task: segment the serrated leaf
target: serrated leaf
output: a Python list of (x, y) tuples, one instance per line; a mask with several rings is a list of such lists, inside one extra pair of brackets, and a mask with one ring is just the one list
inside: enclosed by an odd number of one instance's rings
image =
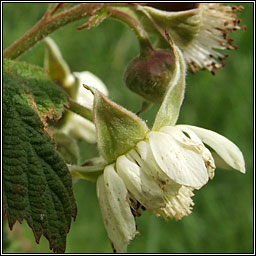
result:
[(53, 85), (42, 70), (33, 66), (26, 64), (5, 61), (3, 73), (3, 199), (4, 211), (7, 217), (10, 229), (17, 221), (21, 222), (25, 219), (33, 231), (38, 244), (43, 234), (49, 241), (51, 249), (55, 252), (61, 253), (65, 251), (66, 243), (66, 236), (69, 231), (72, 217), (76, 218), (76, 206), (72, 188), (72, 179), (66, 164), (57, 152), (45, 128), (42, 120), (38, 114), (44, 116), (60, 116), (63, 104), (63, 100), (57, 92), (61, 93), (60, 89), (54, 83)]
[(41, 118), (45, 119), (46, 117), (51, 118), (58, 119), (61, 117), (65, 104), (67, 104), (67, 98), (63, 90), (51, 81), (46, 72), (40, 67), (28, 64), (24, 62), (20, 62), (4, 59), (3, 63), (3, 67), (7, 74), (15, 79), (17, 83), (23, 86), (23, 90), (32, 95), (33, 99), (36, 104), (36, 107), (39, 112)]

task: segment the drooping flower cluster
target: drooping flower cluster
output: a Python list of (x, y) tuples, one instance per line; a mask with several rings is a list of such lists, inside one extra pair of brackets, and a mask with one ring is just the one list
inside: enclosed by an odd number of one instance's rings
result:
[[(62, 129), (65, 133), (84, 138), (91, 143), (97, 141), (100, 157), (92, 160), (82, 166), (70, 165), (70, 170), (74, 176), (97, 180), (97, 194), (105, 227), (115, 252), (126, 252), (128, 244), (138, 233), (135, 220), (140, 207), (157, 216), (179, 220), (192, 212), (194, 192), (204, 186), (215, 174), (216, 163), (211, 151), (215, 151), (220, 158), (230, 167), (245, 174), (245, 165), (243, 155), (236, 145), (221, 135), (209, 130), (189, 125), (176, 125), (183, 100), (185, 88), (186, 63), (194, 73), (200, 69), (208, 69), (213, 73), (224, 65), (225, 55), (221, 54), (217, 49), (236, 49), (232, 46), (233, 40), (228, 38), (228, 33), (240, 29), (239, 22), (234, 11), (242, 9), (228, 6), (217, 3), (202, 3), (186, 4), (186, 8), (181, 7), (179, 3), (171, 3), (175, 10), (166, 10), (160, 3), (148, 4), (137, 4), (135, 17), (143, 26), (147, 32), (154, 33), (158, 36), (157, 48), (153, 48), (149, 42), (141, 48), (141, 54), (130, 63), (125, 73), (125, 80), (128, 87), (148, 101), (161, 103), (152, 128), (147, 127), (146, 123), (136, 115), (115, 103), (106, 97), (107, 90), (104, 84), (95, 76), (88, 72), (74, 73), (70, 72), (58, 49), (50, 39), (46, 40), (48, 47), (48, 58), (45, 66), (50, 72), (51, 77), (65, 89), (72, 98), (89, 109), (93, 109), (94, 119), (94, 124), (73, 113)], [(89, 91), (83, 88), (83, 83)]]
[[(89, 88), (94, 94), (94, 111), (99, 150), (106, 162), (103, 172), (97, 179), (97, 194), (106, 230), (116, 252), (126, 252), (129, 241), (133, 239), (137, 233), (135, 220), (138, 204), (154, 215), (163, 217), (164, 219), (173, 218), (178, 220), (192, 212), (194, 190), (198, 190), (214, 177), (215, 167), (215, 162), (210, 150), (204, 145), (206, 144), (211, 148), (231, 167), (245, 174), (245, 166), (243, 156), (237, 146), (223, 136), (209, 130), (187, 125), (176, 125), (184, 94), (185, 84), (185, 64), (181, 51), (174, 45), (176, 59), (175, 68), (178, 79), (171, 80), (163, 101), (158, 112), (152, 129), (147, 128), (146, 124), (134, 114), (111, 101), (95, 89)], [(83, 168), (76, 170), (82, 173)]]

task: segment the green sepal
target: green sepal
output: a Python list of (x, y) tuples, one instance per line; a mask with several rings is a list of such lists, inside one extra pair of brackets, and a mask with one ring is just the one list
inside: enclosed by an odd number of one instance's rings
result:
[(193, 9), (184, 11), (180, 11), (176, 12), (158, 10), (158, 9), (146, 6), (138, 6), (138, 10), (141, 11), (141, 15), (139, 16), (140, 20), (144, 27), (148, 32), (153, 33), (159, 36), (159, 43), (158, 47), (165, 45), (164, 39), (159, 33), (155, 26), (156, 23), (160, 27), (164, 30), (168, 30), (168, 31), (172, 38), (175, 44), (181, 49), (182, 49), (192, 42), (194, 38), (198, 35), (198, 32), (201, 26), (201, 10), (198, 8)]
[(112, 101), (105, 96), (96, 89), (90, 88), (94, 95), (94, 105), (93, 109), (94, 113), (94, 122), (96, 126), (96, 130), (98, 146), (99, 151), (102, 157), (109, 163), (113, 162), (118, 156), (125, 153), (135, 146), (137, 142), (144, 139), (148, 129), (144, 121), (139, 118), (138, 116)]
[(179, 47), (173, 46), (177, 56), (176, 67), (174, 72), (175, 74), (172, 79), (170, 83), (162, 103), (158, 112), (156, 116), (154, 124), (152, 129), (156, 131), (165, 126), (170, 125), (175, 125), (177, 121), (184, 96), (185, 88), (186, 66), (183, 56), (181, 52), (178, 48)]

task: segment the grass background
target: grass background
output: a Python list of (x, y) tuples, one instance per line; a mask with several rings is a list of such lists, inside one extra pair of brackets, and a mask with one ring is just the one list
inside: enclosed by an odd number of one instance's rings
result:
[[(217, 169), (215, 178), (200, 190), (195, 192), (194, 200), (195, 204), (193, 213), (179, 221), (172, 220), (168, 222), (144, 212), (142, 216), (137, 218), (140, 234), (129, 244), (128, 253), (253, 253), (253, 128), (253, 3), (242, 3), (246, 8), (241, 14), (242, 24), (247, 26), (247, 32), (239, 31), (231, 35), (239, 46), (238, 50), (224, 53), (230, 53), (225, 69), (217, 71), (215, 77), (205, 70), (193, 75), (188, 73), (186, 94), (178, 123), (184, 123), (206, 128), (213, 130), (227, 137), (239, 146), (245, 157), (247, 173), (245, 175), (235, 172)], [(89, 70), (101, 78), (108, 87), (111, 99), (132, 111), (137, 111), (141, 103), (140, 98), (126, 88), (123, 81), (124, 70), (129, 61), (138, 54), (138, 45), (134, 33), (124, 25), (116, 20), (108, 19), (98, 27), (90, 30), (75, 31), (76, 26), (81, 25), (83, 21), (72, 23), (50, 35), (59, 46), (72, 71), (80, 71)], [(101, 217), (95, 190), (95, 183), (80, 180), (74, 186), (74, 191), (78, 207), (77, 221), (73, 222), (67, 240), (67, 253), (108, 253), (112, 252)], [(3, 48), (5, 48), (22, 35), (36, 23), (45, 12), (48, 4), (40, 3), (3, 3)], [(35, 242), (31, 231), (24, 222), (22, 225), (16, 224), (13, 232), (7, 230), (4, 234), (10, 241), (4, 252), (15, 253), (50, 253), (47, 240), (43, 237), (38, 246)], [(44, 44), (40, 43), (18, 59), (43, 66)], [(81, 156), (84, 160), (95, 156), (97, 152), (95, 145), (81, 143)], [(141, 115), (151, 126), (159, 105)]]

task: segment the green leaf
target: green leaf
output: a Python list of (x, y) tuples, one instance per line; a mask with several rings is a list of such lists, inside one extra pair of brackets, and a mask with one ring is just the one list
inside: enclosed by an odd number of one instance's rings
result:
[(66, 164), (57, 152), (45, 127), (43, 118), (50, 117), (60, 117), (65, 101), (65, 97), (60, 89), (54, 84), (49, 79), (42, 69), (27, 64), (4, 60), (3, 79), (3, 201), (4, 211), (7, 217), (10, 229), (12, 229), (16, 221), (22, 222), (25, 219), (33, 231), (37, 244), (43, 234), (49, 241), (51, 249), (55, 252), (61, 253), (65, 251), (66, 243), (66, 236), (69, 231), (72, 217), (76, 218), (76, 206), (72, 188), (72, 179)]
[(24, 62), (20, 62), (4, 59), (3, 67), (5, 72), (14, 79), (15, 79), (18, 84), (23, 87), (23, 89), (27, 94), (31, 93), (33, 100), (28, 101), (30, 105), (37, 109), (38, 113), (43, 120), (47, 117), (50, 118), (58, 119), (61, 117), (65, 104), (67, 104), (67, 99), (66, 95), (62, 89), (52, 82), (46, 73), (43, 69), (37, 66), (31, 65)]
[(90, 89), (94, 94), (94, 122), (96, 127), (97, 139), (99, 151), (102, 157), (108, 162), (112, 162), (120, 155), (125, 153), (135, 146), (137, 142), (144, 139), (148, 130), (148, 129), (144, 121), (139, 118), (138, 116), (119, 105), (115, 103), (109, 99), (97, 90), (92, 88)]

